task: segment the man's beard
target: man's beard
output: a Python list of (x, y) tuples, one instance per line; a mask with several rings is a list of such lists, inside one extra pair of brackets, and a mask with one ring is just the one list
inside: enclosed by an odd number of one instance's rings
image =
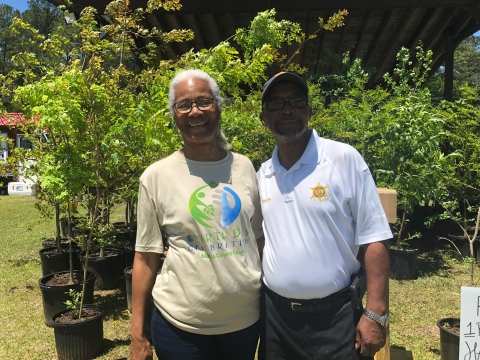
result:
[(296, 137), (304, 132), (307, 128), (307, 124), (305, 123), (301, 123), (300, 122), (301, 126), (287, 126), (287, 129), (281, 130), (278, 126), (277, 124), (276, 129), (277, 134), (286, 139), (288, 139)]

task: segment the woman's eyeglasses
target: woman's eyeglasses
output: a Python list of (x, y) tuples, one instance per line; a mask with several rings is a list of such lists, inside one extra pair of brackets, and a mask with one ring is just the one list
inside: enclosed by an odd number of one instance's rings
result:
[(215, 100), (214, 98), (200, 98), (195, 101), (185, 100), (173, 104), (174, 109), (180, 114), (182, 114), (189, 113), (192, 109), (194, 105), (197, 106), (198, 109), (203, 111), (211, 109)]

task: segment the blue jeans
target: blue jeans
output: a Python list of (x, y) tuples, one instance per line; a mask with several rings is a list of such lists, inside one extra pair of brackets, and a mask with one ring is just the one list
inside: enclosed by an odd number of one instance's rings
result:
[(254, 360), (259, 337), (260, 325), (259, 321), (244, 329), (230, 333), (215, 335), (204, 335), (192, 333), (181, 330), (173, 325), (165, 319), (156, 307), (152, 315), (151, 330), (152, 340), (157, 356), (160, 360)]

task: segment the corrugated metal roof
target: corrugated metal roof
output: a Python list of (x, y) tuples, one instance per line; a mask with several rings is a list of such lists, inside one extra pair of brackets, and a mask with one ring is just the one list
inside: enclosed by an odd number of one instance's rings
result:
[[(366, 69), (374, 69), (371, 87), (383, 82), (383, 74), (392, 71), (396, 64), (396, 55), (402, 46), (413, 50), (421, 39), (425, 49), (433, 51), (433, 71), (439, 68), (444, 62), (447, 33), (452, 36), (454, 46), (458, 45), (462, 40), (480, 30), (480, 0), (295, 0), (248, 0), (236, 1), (214, 0), (205, 1), (191, 0), (181, 0), (182, 10), (173, 12), (160, 10), (146, 16), (142, 25), (148, 28), (156, 27), (164, 31), (182, 28), (194, 30), (195, 37), (190, 43), (166, 44), (165, 58), (174, 59), (192, 48), (196, 51), (214, 46), (234, 35), (235, 29), (248, 27), (250, 22), (259, 11), (275, 8), (277, 12), (277, 20), (286, 19), (299, 23), (306, 34), (312, 34), (318, 27), (317, 21), (319, 17), (326, 19), (340, 9), (346, 9), (350, 12), (346, 18), (344, 26), (333, 31), (321, 31), (316, 38), (308, 42), (294, 55), (299, 45), (284, 46), (280, 52), (288, 57), (293, 56), (294, 62), (306, 67), (312, 72), (328, 73), (332, 72), (330, 54), (342, 54), (349, 51), (352, 58), (359, 57), (363, 59)], [(83, 7), (92, 5), (97, 9), (99, 14), (103, 14), (109, 0), (74, 0), (75, 6), (72, 10), (78, 14)], [(147, 0), (130, 0), (131, 8), (146, 7)], [(63, 0), (49, 0), (52, 4), (59, 5), (63, 4)], [(142, 42), (147, 40), (137, 39), (139, 48), (145, 46)], [(278, 68), (272, 67), (271, 74), (278, 72)]]

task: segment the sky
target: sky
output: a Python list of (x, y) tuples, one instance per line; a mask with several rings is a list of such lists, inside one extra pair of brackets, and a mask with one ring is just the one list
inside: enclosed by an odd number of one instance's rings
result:
[(6, 4), (11, 6), (15, 9), (19, 10), (21, 12), (25, 11), (28, 7), (28, 0), (0, 0), (0, 4)]
[[(7, 4), (20, 11), (21, 12), (25, 11), (28, 7), (28, 0), (0, 0), (0, 4)], [(480, 36), (480, 31), (479, 31), (473, 35)]]

